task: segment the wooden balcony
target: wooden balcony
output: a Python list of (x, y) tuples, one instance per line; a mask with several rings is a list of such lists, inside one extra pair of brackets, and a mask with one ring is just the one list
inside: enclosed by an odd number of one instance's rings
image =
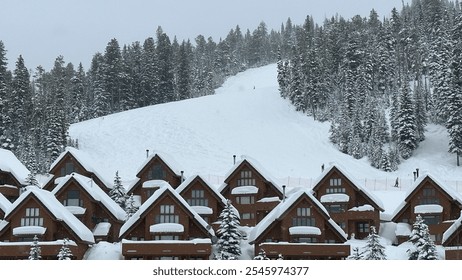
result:
[(166, 256), (174, 257), (178, 257), (181, 259), (186, 259), (191, 257), (208, 259), (210, 257), (212, 249), (212, 245), (209, 239), (200, 239), (196, 240), (170, 240), (148, 241), (140, 241), (122, 240), (122, 253), (126, 259), (143, 257), (141, 258), (147, 259)]
[(257, 245), (255, 250), (257, 254), (260, 249), (264, 250), (269, 258), (276, 258), (280, 254), (286, 259), (343, 259), (350, 255), (350, 245), (344, 244), (311, 243), (296, 243), (282, 242), (276, 243), (270, 242), (272, 243), (263, 243), (258, 246)]
[[(27, 259), (29, 258), (32, 242), (0, 242), (0, 259), (5, 260), (16, 260)], [(41, 251), (41, 258), (44, 260), (57, 260), (57, 256), (62, 246), (62, 242), (55, 242), (52, 241), (48, 242), (39, 242), (38, 246), (40, 247)], [(87, 248), (79, 249), (78, 246), (69, 244), (69, 248), (76, 259), (82, 259), (84, 253)]]

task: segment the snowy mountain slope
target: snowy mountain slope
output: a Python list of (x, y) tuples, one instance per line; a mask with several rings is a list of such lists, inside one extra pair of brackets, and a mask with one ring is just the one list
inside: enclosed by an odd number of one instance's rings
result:
[(75, 124), (70, 127), (70, 136), (74, 139), (78, 139), (79, 149), (89, 154), (93, 161), (94, 168), (111, 183), (117, 169), (122, 179), (127, 181), (134, 178), (137, 170), (146, 158), (146, 149), (162, 151), (168, 154), (183, 166), (186, 176), (198, 173), (210, 177), (212, 183), (218, 184), (220, 179), (233, 166), (233, 155), (248, 155), (260, 162), (272, 175), (290, 186), (309, 185), (321, 174), (321, 165), (333, 162), (340, 164), (359, 180), (374, 190), (382, 190), (393, 186), (395, 179), (399, 177), (403, 187), (409, 185), (413, 182), (413, 172), (418, 167), (422, 172), (429, 171), (435, 175), (459, 185), (462, 191), (462, 180), (462, 168), (455, 165), (455, 157), (447, 152), (448, 137), (445, 129), (431, 124), (427, 129), (426, 139), (415, 153), (414, 157), (402, 163), (398, 171), (391, 173), (382, 172), (371, 167), (366, 159), (356, 160), (349, 156), (339, 152), (328, 140), (329, 130), (329, 122), (320, 123), (301, 113), (295, 111), (288, 101), (281, 98), (278, 91), (276, 64), (249, 70), (228, 79), (222, 87), (216, 90), (215, 95), (147, 107), (111, 115)]

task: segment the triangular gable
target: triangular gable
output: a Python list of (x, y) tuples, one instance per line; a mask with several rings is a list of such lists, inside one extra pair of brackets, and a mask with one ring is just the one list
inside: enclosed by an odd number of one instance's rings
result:
[(137, 175), (135, 175), (139, 178), (146, 168), (150, 166), (155, 159), (157, 159), (161, 161), (172, 173), (179, 177), (182, 176), (182, 172), (184, 172), (184, 170), (173, 158), (166, 154), (155, 151), (154, 153), (147, 157), (147, 158), (137, 171)]
[(313, 186), (313, 192), (317, 192), (321, 184), (325, 178), (329, 177), (332, 173), (337, 172), (343, 175), (350, 184), (357, 192), (361, 193), (366, 200), (375, 208), (383, 212), (385, 210), (382, 201), (373, 194), (365, 187), (351, 176), (348, 172), (338, 165), (334, 164), (325, 169), (322, 173), (314, 182)]
[(67, 157), (70, 157), (74, 159), (80, 166), (83, 170), (85, 170), (90, 173), (94, 174), (104, 185), (104, 187), (109, 188), (110, 184), (109, 185), (106, 181), (99, 173), (91, 164), (92, 160), (83, 152), (77, 149), (71, 147), (67, 147), (65, 151), (54, 161), (50, 167), (50, 169), (49, 173), (54, 173), (58, 170), (55, 170), (58, 165), (63, 161), (67, 159)]
[[(89, 243), (95, 243), (95, 241), (92, 232), (78, 219), (71, 213), (58, 201), (54, 195), (47, 191), (36, 188), (29, 188), (13, 203), (9, 211), (5, 212), (5, 220), (8, 221), (10, 216), (14, 214), (18, 209), (21, 209), (22, 204), (28, 201), (29, 199), (34, 198), (47, 209), (54, 220), (61, 221), (73, 232), (84, 242)], [(1, 227), (0, 231), (4, 229)]]
[(9, 210), (12, 205), (12, 204), (4, 195), (0, 193), (0, 210), (4, 213), (5, 213)]
[(218, 192), (223, 193), (228, 186), (228, 182), (231, 178), (235, 176), (237, 171), (241, 169), (244, 165), (248, 165), (251, 168), (256, 172), (265, 180), (270, 183), (271, 187), (272, 185), (278, 194), (279, 193), (282, 198), (283, 190), (280, 184), (277, 179), (273, 178), (256, 160), (251, 158), (247, 156), (243, 156), (241, 160), (235, 163), (233, 167), (229, 170), (225, 177), (224, 183), (219, 187)]
[(19, 160), (11, 151), (3, 149), (0, 149), (0, 170), (11, 174), (21, 185), (25, 185), (26, 184), (26, 180), (30, 172)]
[(54, 188), (52, 192), (55, 196), (73, 181), (83, 190), (95, 201), (100, 202), (103, 207), (117, 220), (124, 221), (126, 217), (126, 212), (99, 187), (92, 179), (76, 173), (72, 173), (71, 175), (67, 175), (60, 180), (59, 184)]
[(324, 219), (326, 219), (328, 225), (332, 228), (333, 232), (338, 234), (339, 238), (346, 241), (346, 234), (335, 221), (332, 220), (329, 215), (327, 210), (325, 208), (310, 192), (305, 190), (306, 191), (299, 191), (293, 194), (284, 201), (279, 204), (266, 216), (257, 224), (251, 232), (249, 236), (249, 243), (253, 243), (257, 240), (264, 234), (268, 231), (279, 221), (285, 218), (290, 209), (297, 206), (298, 203), (304, 198), (308, 199), (311, 205), (313, 205), (322, 215)]
[(225, 197), (219, 192), (218, 191), (215, 187), (211, 186), (207, 180), (203, 177), (199, 175), (195, 175), (188, 178), (177, 188), (175, 189), (183, 198), (183, 195), (193, 184), (196, 180), (200, 181), (202, 185), (210, 191), (214, 196), (222, 205), (223, 207), (226, 205), (227, 201)]
[(408, 205), (408, 203), (425, 184), (426, 181), (428, 180), (434, 183), (434, 185), (449, 199), (447, 200), (453, 201), (462, 207), (462, 197), (454, 190), (450, 187), (445, 184), (432, 175), (430, 174), (425, 174), (418, 177), (411, 187), (407, 190), (404, 201), (396, 208), (393, 214), (392, 218), (393, 222), (398, 216), (402, 214)]
[[(442, 245), (444, 246), (448, 246), (454, 238), (458, 235), (462, 234), (462, 210), (461, 212), (461, 216), (444, 232), (442, 238)], [(462, 244), (457, 244), (458, 246), (462, 245)]]
[(155, 203), (166, 195), (170, 195), (173, 199), (177, 201), (177, 204), (181, 206), (196, 223), (204, 232), (206, 234), (211, 237), (215, 236), (214, 232), (197, 212), (193, 210), (185, 200), (170, 186), (164, 186), (159, 189), (143, 203), (140, 207), (121, 227), (119, 237), (121, 238), (140, 222), (144, 217), (151, 209)]

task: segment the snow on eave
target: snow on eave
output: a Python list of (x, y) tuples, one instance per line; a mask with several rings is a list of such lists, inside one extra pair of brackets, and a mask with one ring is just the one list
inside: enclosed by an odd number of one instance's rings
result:
[(442, 244), (446, 243), (457, 231), (461, 226), (462, 228), (462, 210), (459, 218), (443, 233), (442, 240)]
[(385, 208), (382, 201), (365, 187), (357, 180), (344, 169), (340, 164), (336, 163), (331, 163), (328, 167), (324, 169), (324, 170), (318, 178), (314, 180), (313, 187), (314, 189), (333, 169), (336, 169), (347, 178), (358, 191), (362, 193), (368, 198), (372, 201), (371, 202), (375, 204), (375, 206), (379, 208), (379, 210), (383, 212)]
[(435, 204), (426, 204), (424, 205), (416, 205), (414, 208), (414, 213), (417, 214), (436, 213), (441, 213), (443, 212), (443, 208), (441, 205)]
[(12, 205), (12, 204), (4, 195), (0, 193), (0, 209), (5, 213), (7, 212)]
[(323, 203), (342, 202), (347, 202), (351, 199), (350, 198), (347, 194), (339, 193), (332, 193), (334, 194), (330, 194), (322, 195), (320, 198), (320, 202)]
[(154, 150), (144, 161), (136, 172), (137, 175), (148, 165), (153, 158), (157, 156), (158, 157), (165, 163), (167, 167), (171, 169), (175, 175), (180, 176), (182, 176), (182, 171), (184, 172), (184, 170), (180, 164), (172, 157), (164, 152), (160, 152)]
[[(283, 194), (282, 183), (281, 185), (280, 181), (275, 178), (256, 160), (247, 155), (243, 155), (242, 157), (241, 155), (241, 160), (237, 161), (231, 169), (224, 175), (225, 181), (245, 162), (246, 162), (254, 168), (264, 179), (272, 184), (280, 193), (281, 194)], [(227, 185), (228, 184), (224, 183), (220, 186), (219, 191), (221, 192)]]
[(11, 151), (4, 149), (0, 149), (0, 170), (12, 174), (15, 179), (21, 184), (24, 185), (26, 184), (26, 180), (30, 172), (19, 160)]
[(190, 213), (200, 226), (202, 226), (207, 233), (211, 236), (215, 236), (215, 232), (195, 210), (186, 202), (184, 198), (179, 195), (169, 184), (168, 184), (155, 191), (139, 208), (122, 226), (119, 233), (119, 237), (123, 236), (139, 219), (141, 219), (145, 212), (154, 204), (156, 200), (160, 198), (164, 193), (169, 192), (173, 197), (177, 199), (179, 203), (183, 205)]
[(49, 171), (53, 170), (56, 165), (68, 154), (69, 154), (76, 159), (83, 168), (88, 172), (90, 172), (94, 174), (105, 186), (106, 187), (110, 188), (112, 185), (107, 182), (91, 164), (92, 160), (88, 157), (88, 155), (81, 151), (75, 148), (71, 147), (66, 147), (65, 151), (59, 155), (59, 157), (54, 161), (50, 167)]
[(423, 182), (427, 178), (431, 180), (444, 192), (452, 199), (457, 202), (462, 206), (462, 196), (458, 193), (452, 188), (443, 182), (441, 181), (433, 175), (428, 173), (426, 173), (419, 176), (408, 190), (406, 193), (405, 198), (406, 201)]
[(279, 204), (266, 216), (253, 228), (249, 235), (249, 243), (253, 243), (257, 239), (264, 233), (271, 224), (276, 221), (281, 219), (283, 214), (300, 198), (304, 195), (307, 195), (310, 200), (321, 209), (328, 218), (328, 223), (342, 236), (346, 239), (347, 236), (345, 232), (331, 219), (329, 214), (325, 207), (311, 194), (311, 190), (302, 190), (295, 193), (288, 197), (282, 202)]
[(53, 189), (51, 193), (55, 195), (71, 180), (73, 179), (96, 201), (101, 202), (104, 207), (117, 219), (120, 221), (124, 221), (126, 217), (126, 212), (113, 200), (90, 178), (76, 173), (72, 173), (72, 174), (64, 176), (58, 185)]
[(95, 241), (92, 232), (78, 219), (63, 206), (56, 198), (51, 192), (37, 188), (30, 188), (23, 193), (22, 193), (16, 201), (12, 205), (9, 211), (5, 215), (6, 220), (9, 214), (13, 212), (16, 208), (20, 206), (24, 200), (30, 196), (35, 196), (54, 216), (58, 221), (62, 221), (64, 223), (83, 241), (89, 243), (95, 243)]

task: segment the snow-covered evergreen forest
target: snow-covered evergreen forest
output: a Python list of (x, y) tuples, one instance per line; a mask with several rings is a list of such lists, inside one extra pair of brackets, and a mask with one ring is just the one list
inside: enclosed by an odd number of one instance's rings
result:
[(401, 159), (408, 159), (423, 140), (426, 124), (433, 123), (446, 126), (450, 137), (449, 152), (454, 153), (458, 164), (462, 149), (462, 82), (461, 78), (462, 48), (462, 16), (459, 1), (414, 0), (411, 5), (403, 6), (400, 12), (394, 7), (389, 18), (380, 19), (376, 12), (372, 10), (368, 19), (357, 16), (347, 21), (339, 16), (326, 19), (322, 26), (314, 24), (309, 17), (301, 27), (286, 26), (278, 58), (278, 81), (282, 97), (289, 99), (298, 110), (306, 113), (321, 121), (327, 120), (331, 121), (330, 139), (341, 151), (358, 159), (367, 156), (372, 166), (387, 171), (395, 171)]
[(297, 25), (288, 18), (279, 30), (268, 30), (264, 21), (252, 31), (243, 31), (237, 26), (218, 42), (199, 34), (195, 39), (178, 42), (175, 37), (170, 38), (159, 26), (154, 37), (121, 46), (114, 37), (101, 52), (95, 53), (89, 69), (84, 69), (81, 63), (75, 65), (58, 54), (51, 71), (38, 66), (33, 70), (28, 69), (23, 58), (19, 56), (13, 70), (7, 69), (6, 53), (8, 48), (0, 41), (0, 147), (12, 150), (33, 173), (44, 173), (66, 146), (77, 146), (67, 133), (70, 124), (93, 118), (136, 108), (211, 94), (230, 76), (247, 69), (278, 61), (280, 91), (282, 96), (291, 100), (297, 109), (321, 121), (332, 121), (331, 140), (340, 150), (357, 158), (368, 156), (373, 166), (390, 171), (396, 169), (401, 159), (409, 158), (424, 136), (425, 125), (429, 122), (446, 125), (450, 135), (448, 150), (459, 155), (462, 150), (462, 85), (460, 70), (462, 59), (462, 16), (459, 2), (432, 0), (414, 0), (412, 4), (390, 11), (390, 17), (380, 18), (373, 9), (368, 18), (356, 17), (345, 19), (339, 15), (325, 19), (324, 24), (316, 24), (310, 15), (303, 24)]

